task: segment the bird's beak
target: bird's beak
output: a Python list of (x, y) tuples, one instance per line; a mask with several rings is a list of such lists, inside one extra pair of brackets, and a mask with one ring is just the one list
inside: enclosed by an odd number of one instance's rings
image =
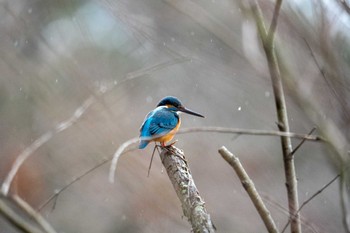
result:
[(179, 111), (189, 114), (199, 117), (205, 118), (204, 117), (204, 116), (191, 110), (184, 107), (180, 107), (182, 108), (179, 108)]

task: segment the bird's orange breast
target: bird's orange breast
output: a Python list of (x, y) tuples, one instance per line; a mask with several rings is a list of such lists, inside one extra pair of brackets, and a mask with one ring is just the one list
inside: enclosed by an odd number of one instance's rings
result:
[(158, 138), (155, 138), (154, 141), (160, 142), (164, 144), (172, 140), (174, 136), (177, 132), (178, 131), (181, 124), (181, 120), (179, 119), (178, 123), (175, 128), (170, 131), (170, 132), (165, 135)]

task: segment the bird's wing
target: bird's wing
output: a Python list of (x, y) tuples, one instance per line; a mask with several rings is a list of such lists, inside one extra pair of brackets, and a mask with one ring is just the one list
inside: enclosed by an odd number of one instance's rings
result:
[(147, 122), (147, 121), (153, 113), (155, 111), (152, 111), (148, 113), (145, 118), (139, 130), (140, 130), (140, 132), (141, 134), (143, 130), (145, 126), (145, 125)]
[(156, 109), (148, 114), (141, 128), (141, 137), (150, 137), (166, 135), (168, 133), (177, 126), (177, 125), (179, 121), (178, 116), (173, 113), (172, 112), (160, 109)]

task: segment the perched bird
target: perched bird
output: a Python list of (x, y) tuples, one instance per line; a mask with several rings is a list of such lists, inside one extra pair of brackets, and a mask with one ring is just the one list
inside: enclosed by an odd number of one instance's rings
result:
[(184, 107), (180, 101), (177, 97), (167, 96), (160, 101), (155, 109), (148, 114), (145, 119), (140, 129), (140, 140), (139, 149), (145, 148), (151, 141), (160, 142), (161, 146), (165, 147), (167, 142), (171, 141), (178, 130), (180, 126), (181, 122), (180, 118), (179, 113), (184, 112), (196, 116), (205, 118), (200, 114), (194, 112)]

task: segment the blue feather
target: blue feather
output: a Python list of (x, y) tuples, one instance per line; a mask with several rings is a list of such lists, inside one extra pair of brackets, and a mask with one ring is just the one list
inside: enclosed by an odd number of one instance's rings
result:
[(141, 141), (138, 148), (142, 149), (145, 148), (151, 140), (165, 135), (167, 134), (176, 127), (179, 121), (179, 117), (177, 113), (170, 108), (163, 106), (159, 106), (148, 114), (145, 119), (140, 129), (140, 133)]

